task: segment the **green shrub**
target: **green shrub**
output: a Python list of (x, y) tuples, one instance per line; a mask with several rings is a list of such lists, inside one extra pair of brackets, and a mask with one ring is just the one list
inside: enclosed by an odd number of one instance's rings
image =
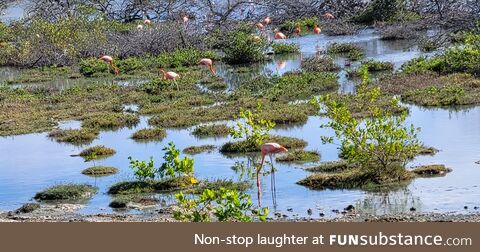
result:
[[(243, 139), (247, 142), (254, 146), (261, 144), (269, 135), (270, 130), (274, 128), (275, 124), (272, 122), (261, 118), (259, 113), (257, 112), (256, 113), (249, 110), (244, 110), (242, 107), (240, 110), (240, 117), (242, 120), (238, 122), (236, 126), (230, 130), (230, 134), (232, 138), (237, 139)], [(261, 110), (261, 105), (260, 102), (257, 106), (257, 111)]]
[(215, 125), (204, 125), (198, 126), (194, 129), (192, 133), (194, 136), (203, 138), (204, 137), (219, 137), (228, 136), (230, 132), (231, 128), (226, 125), (223, 124), (219, 125), (213, 124)]
[(280, 43), (273, 43), (271, 46), (274, 53), (276, 54), (280, 54), (295, 53), (300, 52), (300, 46), (296, 44)]
[(89, 59), (84, 59), (80, 61), (79, 66), (79, 72), (85, 76), (89, 77), (102, 73), (107, 73), (109, 70), (109, 65), (106, 63), (96, 58), (87, 58)]
[(263, 39), (258, 39), (249, 33), (233, 31), (227, 34), (226, 37), (225, 43), (222, 48), (225, 54), (224, 60), (228, 63), (233, 64), (239, 64), (257, 62), (264, 60), (264, 53), (267, 48), (267, 42)]
[(86, 169), (82, 171), (82, 174), (89, 176), (98, 177), (110, 175), (115, 174), (118, 172), (118, 169), (114, 167), (100, 166), (95, 166)]
[[(366, 86), (369, 81), (368, 72), (364, 66), (362, 69), (362, 81), (356, 95), (367, 102), (371, 116), (361, 122), (353, 117), (352, 113), (346, 105), (335, 100), (329, 96), (325, 96), (321, 98), (323, 109), (331, 120), (321, 127), (334, 129), (335, 137), (330, 137), (322, 136), (322, 142), (327, 143), (333, 143), (336, 137), (340, 142), (339, 148), (343, 158), (350, 164), (354, 164), (372, 176), (372, 180), (379, 182), (393, 180), (403, 178), (406, 172), (405, 167), (406, 163), (411, 157), (416, 155), (420, 146), (417, 136), (418, 129), (412, 125), (408, 126), (404, 125), (408, 113), (396, 116), (380, 107), (376, 106), (375, 102), (381, 95), (379, 88), (367, 89)], [(392, 99), (391, 103), (398, 103), (397, 99)]]
[(129, 157), (130, 162), (130, 166), (129, 166), (134, 172), (135, 177), (140, 181), (154, 180), (156, 172), (156, 168), (154, 167), (154, 163), (153, 158), (152, 156), (148, 162), (144, 161), (135, 160), (131, 157)]
[(176, 149), (174, 143), (170, 142), (167, 147), (163, 149), (165, 152), (164, 159), (165, 161), (159, 169), (158, 172), (161, 178), (173, 178), (193, 175), (194, 167), (194, 160), (188, 157), (184, 157), (183, 159), (180, 159), (180, 150)]
[(213, 217), (215, 221), (223, 222), (230, 222), (234, 221), (247, 222), (253, 221), (257, 218), (262, 221), (266, 221), (266, 217), (268, 213), (268, 209), (266, 208), (259, 210), (252, 203), (249, 195), (232, 190), (221, 188), (218, 190), (205, 189), (196, 199), (187, 199), (183, 193), (176, 194), (177, 203), (179, 206), (174, 212), (175, 219), (184, 221), (199, 222), (211, 222)]
[(288, 32), (293, 31), (297, 26), (299, 24), (302, 31), (311, 31), (314, 27), (314, 25), (319, 24), (319, 21), (317, 17), (306, 17), (296, 20), (288, 20), (284, 22), (280, 25), (280, 30)]

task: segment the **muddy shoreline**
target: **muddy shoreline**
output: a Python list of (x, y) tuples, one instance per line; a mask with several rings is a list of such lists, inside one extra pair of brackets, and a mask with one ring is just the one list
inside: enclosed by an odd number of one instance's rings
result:
[[(44, 207), (31, 213), (16, 213), (15, 211), (5, 212), (0, 212), (0, 222), (178, 222), (173, 217), (169, 209), (158, 209), (147, 214), (133, 214), (123, 213), (101, 214), (90, 214), (86, 215), (75, 213), (79, 206), (66, 204), (64, 205), (56, 205)], [(396, 214), (378, 215), (364, 214), (353, 211), (334, 218), (314, 218), (306, 217), (298, 218), (282, 217), (268, 218), (266, 222), (361, 222), (480, 222), (480, 213), (455, 214), (453, 213), (406, 213)]]

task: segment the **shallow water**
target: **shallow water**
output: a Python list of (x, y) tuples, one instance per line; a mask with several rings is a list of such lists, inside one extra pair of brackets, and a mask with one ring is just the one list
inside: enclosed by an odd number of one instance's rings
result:
[[(427, 145), (441, 150), (437, 155), (417, 158), (410, 165), (438, 163), (446, 165), (454, 171), (444, 177), (421, 179), (416, 179), (412, 183), (388, 192), (366, 192), (358, 190), (330, 190), (316, 191), (300, 186), (294, 183), (310, 174), (302, 169), (313, 164), (295, 165), (275, 164), (277, 190), (276, 195), (277, 207), (273, 207), (270, 186), (270, 176), (262, 177), (262, 205), (270, 207), (272, 213), (277, 211), (292, 216), (307, 216), (307, 209), (313, 209), (313, 217), (319, 217), (319, 213), (324, 213), (328, 217), (334, 217), (333, 209), (342, 209), (351, 204), (362, 212), (379, 214), (408, 212), (412, 206), (421, 212), (465, 212), (463, 206), (468, 205), (470, 210), (476, 205), (480, 205), (480, 189), (477, 185), (480, 178), (480, 166), (474, 163), (480, 159), (480, 108), (436, 109), (427, 109), (409, 105), (410, 111), (409, 121), (422, 129), (419, 137)], [(104, 131), (90, 146), (101, 144), (115, 149), (117, 154), (107, 159), (96, 161), (95, 165), (103, 165), (114, 166), (120, 169), (119, 173), (110, 177), (92, 178), (82, 175), (80, 171), (95, 164), (85, 163), (82, 158), (69, 156), (78, 153), (86, 146), (80, 147), (58, 143), (46, 137), (47, 133), (32, 134), (0, 138), (0, 210), (13, 210), (31, 199), (35, 193), (46, 187), (64, 182), (89, 183), (98, 186), (100, 190), (79, 213), (107, 213), (113, 211), (107, 206), (112, 199), (106, 193), (109, 186), (116, 182), (132, 179), (132, 173), (128, 166), (128, 156), (145, 161), (152, 155), (159, 165), (163, 155), (162, 149), (169, 141), (173, 141), (181, 149), (194, 145), (212, 144), (219, 146), (232, 139), (227, 137), (214, 139), (198, 139), (190, 134), (191, 129), (168, 129), (166, 138), (162, 142), (148, 143), (137, 143), (129, 138), (136, 130), (146, 127), (148, 118), (142, 117), (141, 123), (136, 127), (131, 129), (127, 128), (116, 131)], [(238, 73), (226, 66), (218, 66), (219, 72), (233, 88), (247, 78), (251, 78), (258, 74), (280, 74), (300, 68), (300, 59), (314, 54), (320, 45), (323, 50), (327, 44), (333, 42), (354, 42), (365, 48), (368, 58), (392, 61), (398, 67), (404, 62), (421, 54), (410, 41), (393, 42), (380, 41), (372, 30), (367, 30), (356, 36), (331, 37), (311, 35), (286, 41), (300, 43), (303, 55), (291, 55), (276, 57), (274, 61), (253, 66), (257, 70), (247, 76), (238, 77)], [(272, 133), (302, 138), (308, 141), (307, 149), (321, 152), (321, 161), (337, 160), (338, 152), (335, 145), (321, 145), (320, 135), (332, 135), (331, 131), (319, 127), (327, 119), (313, 116), (303, 125), (277, 129)], [(231, 168), (238, 162), (249, 162), (247, 157), (226, 157), (215, 151), (194, 156), (195, 162), (195, 175), (201, 178), (221, 178), (242, 179), (249, 177)], [(345, 78), (345, 72), (340, 72), (341, 92), (350, 92), (354, 90), (354, 84)], [(80, 122), (66, 122), (61, 125), (62, 128), (76, 128), (80, 126)], [(171, 202), (172, 195), (156, 195), (166, 203)], [(256, 199), (256, 189), (254, 185), (248, 192)], [(338, 57), (337, 62), (342, 63), (344, 59)], [(138, 211), (132, 213), (144, 213)]]

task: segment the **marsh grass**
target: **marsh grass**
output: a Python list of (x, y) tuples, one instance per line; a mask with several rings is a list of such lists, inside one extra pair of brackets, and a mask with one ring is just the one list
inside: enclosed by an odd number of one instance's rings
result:
[(164, 139), (166, 136), (166, 130), (162, 128), (145, 128), (147, 129), (142, 129), (134, 133), (131, 138), (139, 142), (156, 141), (160, 141)]
[(300, 46), (296, 44), (280, 43), (278, 43), (274, 42), (271, 46), (274, 53), (277, 54), (281, 54), (296, 53), (300, 52)]
[(95, 166), (86, 169), (82, 171), (82, 174), (89, 176), (96, 177), (100, 177), (112, 175), (117, 173), (118, 171), (118, 169), (114, 167), (102, 166)]
[(216, 146), (212, 145), (202, 145), (200, 146), (192, 146), (188, 147), (183, 150), (183, 153), (191, 155), (199, 154), (202, 153), (207, 152), (209, 153), (216, 149)]
[(316, 55), (316, 56), (304, 58), (301, 62), (301, 67), (304, 71), (317, 72), (332, 72), (339, 71), (340, 67), (334, 62), (333, 58), (323, 55)]
[(443, 165), (433, 164), (435, 165), (426, 165), (414, 167), (411, 171), (413, 173), (421, 177), (428, 177), (443, 176), (452, 171), (452, 170), (448, 168)]
[(62, 184), (60, 185), (52, 186), (42, 191), (37, 193), (33, 198), (39, 201), (63, 201), (78, 200), (82, 200), (87, 199), (91, 197), (96, 193), (98, 189), (93, 186), (85, 184)]
[(391, 94), (400, 95), (403, 101), (424, 106), (437, 106), (460, 105), (471, 105), (480, 103), (480, 80), (468, 74), (452, 74), (443, 76), (431, 73), (423, 73), (419, 74), (399, 74), (383, 79), (379, 83), (383, 90)]
[(327, 48), (327, 53), (333, 55), (343, 55), (347, 57), (348, 59), (356, 61), (362, 59), (364, 56), (364, 49), (359, 46), (352, 43), (331, 43)]
[(126, 127), (133, 127), (138, 124), (140, 120), (138, 116), (134, 114), (128, 113), (99, 113), (101, 114), (87, 115), (83, 121), (82, 127), (91, 128), (97, 128), (105, 130), (112, 129), (116, 129)]
[[(166, 193), (180, 191), (188, 193), (200, 193), (205, 189), (217, 189), (222, 187), (225, 188), (242, 191), (246, 190), (251, 186), (249, 182), (243, 181), (236, 182), (232, 180), (218, 179), (201, 181), (197, 181), (196, 179), (192, 180), (192, 177), (188, 177), (181, 177), (172, 179), (140, 181), (132, 181), (120, 182), (110, 187), (108, 193), (114, 195), (129, 195), (155, 193)], [(195, 181), (195, 183), (191, 182)]]
[(90, 147), (84, 150), (79, 153), (79, 156), (83, 157), (86, 161), (101, 159), (109, 157), (113, 155), (117, 152), (113, 149), (106, 147), (102, 145), (98, 145), (96, 146)]
[(91, 143), (94, 139), (96, 139), (99, 134), (99, 130), (94, 128), (95, 129), (89, 128), (83, 128), (79, 129), (58, 129), (51, 131), (48, 135), (48, 137), (52, 138), (59, 142), (64, 142), (74, 144), (87, 144)]
[(200, 138), (217, 137), (223, 137), (228, 136), (231, 129), (232, 128), (224, 124), (213, 124), (211, 125), (202, 125), (195, 127), (193, 131), (192, 130), (192, 135), (193, 135)]
[(279, 162), (287, 162), (300, 163), (315, 162), (320, 160), (320, 154), (316, 151), (297, 150), (293, 150), (288, 152), (283, 155), (277, 157), (276, 160)]
[[(228, 142), (221, 147), (220, 152), (226, 154), (245, 154), (255, 152), (259, 152), (262, 145), (255, 145), (248, 141), (242, 140), (243, 141)], [(289, 149), (299, 149), (303, 148), (308, 144), (304, 140), (291, 137), (279, 136), (270, 136), (262, 142), (267, 143), (274, 142), (279, 144)]]
[(348, 169), (352, 167), (344, 160), (338, 160), (334, 161), (331, 161), (323, 162), (313, 167), (306, 168), (305, 170), (306, 170), (310, 172), (323, 172), (325, 173), (340, 172)]

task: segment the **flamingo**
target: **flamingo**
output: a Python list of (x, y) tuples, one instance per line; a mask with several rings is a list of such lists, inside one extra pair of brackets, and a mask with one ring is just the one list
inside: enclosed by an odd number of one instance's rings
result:
[(267, 25), (271, 24), (272, 22), (271, 18), (268, 16), (263, 20), (263, 22), (266, 26)]
[(145, 19), (144, 22), (145, 25), (150, 25), (151, 24), (151, 20), (147, 19)]
[(114, 70), (115, 74), (115, 75), (119, 75), (119, 71), (118, 67), (115, 66), (114, 61), (112, 57), (107, 55), (105, 55), (101, 57), (98, 59), (108, 63), (113, 70)]
[(281, 32), (279, 32), (279, 31), (275, 33), (274, 38), (277, 39), (286, 39), (287, 37), (286, 35)]
[[(261, 153), (262, 157), (260, 165), (256, 171), (257, 185), (258, 191), (258, 195), (259, 205), (260, 203), (260, 198), (261, 194), (260, 189), (260, 179), (259, 174), (264, 164), (265, 158), (267, 155), (270, 157), (270, 161), (272, 165), (271, 174), (271, 175), (272, 194), (274, 194), (276, 190), (275, 181), (275, 172), (273, 166), (273, 155), (279, 153), (288, 152), (288, 149), (277, 143), (266, 143), (261, 146)], [(275, 203), (275, 198), (274, 200), (274, 205)]]
[(264, 29), (264, 25), (261, 23), (256, 23), (256, 26), (259, 30), (263, 30)]
[(160, 71), (163, 75), (163, 79), (166, 80), (173, 80), (177, 88), (178, 91), (179, 89), (179, 87), (176, 81), (176, 80), (180, 78), (180, 75), (174, 72), (167, 72), (162, 69), (160, 69)]
[(313, 31), (315, 35), (316, 34), (320, 34), (321, 32), (321, 30), (315, 23)]
[(198, 63), (200, 65), (202, 65), (207, 66), (213, 75), (214, 76), (216, 76), (216, 73), (213, 67), (213, 62), (212, 60), (208, 58), (203, 58), (205, 59), (201, 59)]
[(144, 28), (143, 25), (139, 24), (137, 27), (138, 30), (142, 30)]
[(189, 20), (188, 15), (187, 17), (186, 15), (182, 17), (183, 22), (186, 24)]
[(336, 18), (330, 13), (328, 12), (323, 15), (325, 18), (325, 19), (329, 20), (334, 19)]

